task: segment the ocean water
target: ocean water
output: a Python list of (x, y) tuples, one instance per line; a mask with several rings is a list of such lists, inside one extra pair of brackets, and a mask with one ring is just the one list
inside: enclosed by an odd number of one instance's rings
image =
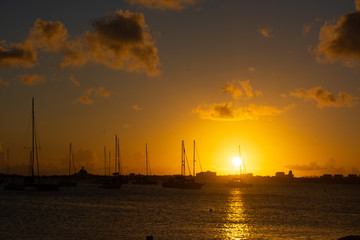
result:
[(123, 185), (119, 190), (101, 189), (98, 185), (82, 182), (75, 188), (61, 188), (59, 192), (27, 192), (4, 191), (0, 185), (0, 239), (136, 239), (145, 240), (147, 236), (152, 235), (154, 240), (165, 239), (303, 239), (336, 239), (349, 235), (360, 235), (360, 185), (286, 184), (265, 184), (243, 189), (234, 189), (218, 185), (207, 184), (200, 190), (191, 190), (169, 189), (156, 186)]

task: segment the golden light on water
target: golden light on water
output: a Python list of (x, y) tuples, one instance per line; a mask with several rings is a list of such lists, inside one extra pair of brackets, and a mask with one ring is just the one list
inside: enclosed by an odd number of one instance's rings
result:
[(242, 190), (234, 188), (230, 190), (230, 194), (229, 199), (226, 216), (227, 220), (225, 226), (225, 234), (226, 238), (231, 239), (246, 239), (250, 236), (250, 232), (249, 227), (246, 222), (246, 216), (242, 196)]

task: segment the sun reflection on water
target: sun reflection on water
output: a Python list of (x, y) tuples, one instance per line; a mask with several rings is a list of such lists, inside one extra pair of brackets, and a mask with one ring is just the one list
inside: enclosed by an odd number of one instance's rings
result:
[(229, 200), (227, 204), (226, 217), (226, 222), (224, 225), (224, 236), (228, 239), (248, 239), (250, 235), (249, 227), (247, 224), (247, 219), (246, 212), (244, 208), (242, 193), (241, 189), (234, 188), (230, 190), (229, 195)]

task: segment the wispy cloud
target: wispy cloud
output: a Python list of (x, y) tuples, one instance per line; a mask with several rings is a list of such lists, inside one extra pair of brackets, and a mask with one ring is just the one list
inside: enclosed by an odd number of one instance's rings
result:
[(136, 111), (140, 111), (143, 109), (137, 105), (132, 105), (132, 108)]
[(351, 95), (343, 92), (339, 92), (337, 96), (325, 90), (320, 86), (309, 89), (305, 89), (301, 88), (296, 90), (295, 92), (291, 92), (290, 95), (299, 98), (306, 100), (311, 100), (316, 102), (318, 108), (329, 107), (344, 107), (342, 106), (352, 107), (358, 103), (357, 100), (358, 98)]
[(136, 5), (141, 6), (146, 8), (164, 10), (182, 10), (190, 6), (195, 4), (200, 1), (198, 0), (128, 0), (128, 2), (132, 5)]
[(84, 37), (73, 40), (69, 40), (69, 35), (67, 30), (61, 22), (44, 21), (40, 19), (35, 20), (33, 28), (30, 31), (28, 38), (22, 43), (16, 44), (17, 43), (6, 44), (3, 40), (0, 46), (0, 66), (7, 67), (32, 67), (39, 63), (37, 57), (39, 51), (55, 53), (63, 57), (60, 67), (75, 66), (79, 67), (89, 61), (101, 64), (113, 69), (129, 71), (143, 71), (152, 76), (160, 74), (159, 68), (160, 64), (159, 58), (157, 54), (157, 49), (145, 21), (144, 15), (127, 11), (118, 10), (113, 15), (109, 15), (93, 20), (91, 24), (95, 30), (83, 33)]
[(267, 38), (269, 38), (273, 36), (272, 31), (272, 29), (270, 28), (262, 28), (258, 29), (258, 32), (263, 36)]
[(9, 82), (4, 81), (0, 76), (0, 86), (9, 86)]
[(111, 92), (106, 90), (105, 88), (100, 86), (101, 87), (93, 88), (89, 88), (85, 90), (84, 91), (84, 95), (74, 101), (77, 103), (89, 104), (93, 104), (94, 102), (93, 100), (88, 97), (93, 95), (103, 97), (107, 97), (111, 96)]
[(80, 87), (80, 83), (79, 82), (73, 75), (72, 73), (69, 78), (69, 79), (75, 86)]
[(255, 72), (257, 70), (253, 67), (249, 67), (248, 70), (250, 72)]
[(278, 115), (289, 109), (293, 108), (293, 106), (288, 106), (282, 109), (277, 108), (272, 106), (260, 105), (251, 104), (245, 107), (233, 108), (232, 106), (232, 102), (227, 102), (223, 103), (217, 103), (209, 105), (200, 105), (192, 111), (200, 116), (198, 117), (204, 119), (230, 121), (252, 120), (256, 120), (270, 117)]
[(222, 87), (221, 88), (222, 91), (226, 93), (230, 93), (234, 99), (239, 99), (237, 98), (243, 95), (243, 94), (240, 88), (237, 87), (231, 84), (228, 84)]
[(93, 104), (93, 100), (91, 100), (88, 96), (84, 95), (75, 100), (75, 103), (79, 103), (86, 104), (88, 105)]
[[(250, 80), (245, 80), (247, 81), (238, 81), (233, 84), (228, 84), (222, 87), (221, 88), (222, 91), (226, 93), (230, 93), (232, 95), (233, 99), (238, 99), (239, 97), (244, 96), (248, 99), (249, 99), (255, 96), (258, 96), (262, 95), (262, 91), (258, 90), (256, 90), (254, 91), (250, 83)], [(241, 85), (239, 87), (235, 86), (237, 85)]]
[(310, 31), (312, 27), (312, 25), (310, 24), (308, 25), (304, 25), (302, 29), (302, 32), (305, 37)]
[(19, 76), (20, 81), (24, 84), (30, 86), (41, 84), (45, 84), (46, 82), (46, 78), (43, 76), (36, 74), (24, 74)]
[(96, 96), (100, 96), (105, 97), (111, 96), (111, 92), (110, 92), (106, 90), (104, 89), (106, 88), (99, 86), (101, 87), (93, 88), (89, 88), (84, 91), (84, 92), (86, 95), (90, 95), (95, 94)]

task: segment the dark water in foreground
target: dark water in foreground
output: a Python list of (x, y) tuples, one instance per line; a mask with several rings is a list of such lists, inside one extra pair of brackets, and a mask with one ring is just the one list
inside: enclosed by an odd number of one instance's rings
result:
[(82, 183), (75, 188), (63, 188), (58, 192), (18, 192), (4, 191), (0, 185), (0, 239), (136, 239), (145, 240), (147, 235), (153, 235), (154, 240), (163, 239), (335, 239), (348, 235), (360, 235), (360, 185), (330, 185), (308, 184), (258, 185), (245, 189), (233, 189), (217, 185), (205, 185), (202, 190), (189, 190), (167, 189), (157, 186), (123, 185), (120, 190), (101, 189), (95, 184)]

